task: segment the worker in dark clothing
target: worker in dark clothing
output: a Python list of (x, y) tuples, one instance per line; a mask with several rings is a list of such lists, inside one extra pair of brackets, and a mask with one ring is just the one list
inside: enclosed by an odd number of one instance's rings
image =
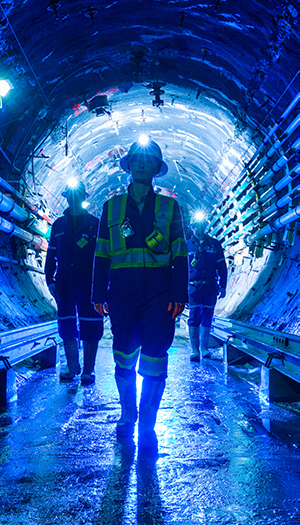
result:
[(192, 238), (187, 241), (189, 257), (189, 302), (190, 312), (188, 321), (190, 340), (192, 351), (190, 360), (196, 362), (200, 362), (200, 349), (203, 358), (210, 358), (210, 353), (208, 347), (210, 332), (214, 309), (218, 297), (223, 299), (226, 294), (227, 272), (227, 268), (222, 247), (219, 241), (204, 233), (207, 223), (203, 219), (202, 221), (192, 223), (191, 228), (194, 234)]
[(157, 143), (151, 140), (145, 145), (135, 142), (130, 148), (127, 156), (122, 158), (120, 164), (122, 169), (131, 175), (133, 181), (128, 188), (128, 193), (114, 196), (104, 204), (95, 256), (93, 291), (92, 299), (98, 311), (106, 315), (109, 310), (113, 335), (113, 352), (115, 363), (115, 375), (122, 411), (117, 427), (117, 436), (132, 436), (137, 418), (136, 389), (136, 365), (139, 357), (139, 374), (143, 376), (142, 390), (139, 408), (139, 448), (157, 448), (157, 442), (154, 429), (157, 413), (164, 390), (167, 374), (168, 356), (167, 352), (173, 341), (175, 325), (175, 317), (183, 311), (187, 298), (188, 270), (187, 248), (184, 236), (180, 208), (175, 200), (155, 193), (152, 186), (153, 177), (166, 174), (168, 167), (162, 159), (162, 153)]
[[(46, 281), (50, 292), (57, 302), (58, 316), (58, 330), (63, 341), (68, 365), (68, 369), (60, 374), (60, 379), (67, 381), (73, 380), (76, 375), (80, 374), (78, 339), (83, 341), (84, 365), (83, 372), (81, 376), (81, 384), (85, 386), (91, 384), (95, 381), (94, 368), (98, 344), (103, 334), (103, 317), (96, 312), (91, 301), (91, 294), (93, 263), (99, 220), (84, 209), (82, 205), (86, 197), (84, 184), (73, 179), (75, 186), (68, 185), (63, 195), (67, 199), (69, 206), (64, 212), (63, 216), (59, 218), (53, 223), (46, 260), (45, 269)], [(79, 320), (79, 332), (77, 326)]]

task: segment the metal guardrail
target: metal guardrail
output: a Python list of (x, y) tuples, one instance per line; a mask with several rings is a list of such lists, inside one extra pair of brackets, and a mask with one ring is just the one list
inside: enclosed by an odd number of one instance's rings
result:
[(247, 354), (261, 362), (268, 368), (274, 368), (283, 374), (300, 383), (300, 337), (285, 332), (281, 332), (243, 322), (218, 317), (214, 317), (211, 332), (212, 336), (226, 344), (231, 345), (245, 354)]
[(60, 343), (61, 339), (58, 333), (57, 321), (52, 321), (14, 330), (0, 333), (0, 356), (5, 357), (11, 366), (15, 365), (20, 362)]

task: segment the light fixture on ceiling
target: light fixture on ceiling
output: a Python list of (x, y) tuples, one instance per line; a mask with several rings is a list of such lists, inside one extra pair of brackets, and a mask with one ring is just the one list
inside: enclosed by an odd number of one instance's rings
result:
[(7, 80), (1, 79), (0, 82), (0, 108), (2, 108), (2, 97), (5, 97), (9, 91), (13, 88), (12, 84)]

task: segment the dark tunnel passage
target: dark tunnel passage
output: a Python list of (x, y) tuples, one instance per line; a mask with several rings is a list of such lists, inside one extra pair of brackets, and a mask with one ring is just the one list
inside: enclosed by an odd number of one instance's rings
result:
[[(2, 496), (6, 509), (0, 524), (109, 523), (242, 524), (297, 523), (299, 519), (299, 427), (300, 355), (299, 322), (300, 292), (300, 215), (299, 150), (300, 146), (299, 3), (295, 0), (240, 2), (226, 0), (197, 3), (190, 0), (74, 1), (1, 0), (0, 5), (0, 355), (7, 356), (14, 340), (20, 338), (27, 361), (13, 361), (19, 395), (0, 415), (1, 462), (4, 466)], [(200, 210), (209, 223), (208, 233), (222, 243), (228, 268), (227, 296), (217, 302), (211, 341), (214, 347), (212, 363), (195, 368), (188, 361), (187, 307), (177, 324), (171, 359), (170, 382), (158, 425), (162, 446), (158, 467), (140, 465), (130, 450), (120, 451), (114, 442), (113, 426), (119, 406), (113, 383), (105, 375), (114, 377), (110, 357), (111, 336), (108, 322), (98, 359), (95, 391), (72, 385), (62, 391), (54, 367), (41, 372), (31, 348), (39, 342), (37, 326), (44, 327), (50, 339), (56, 320), (56, 305), (45, 283), (44, 268), (52, 224), (67, 206), (62, 193), (70, 176), (84, 181), (88, 192), (88, 211), (100, 218), (105, 200), (126, 191), (129, 179), (118, 163), (141, 134), (147, 134), (160, 145), (169, 173), (155, 180), (155, 192), (175, 198), (181, 207), (187, 236), (191, 219)], [(62, 521), (37, 495), (44, 482), (54, 501), (63, 508)], [(89, 451), (85, 467), (77, 454), (86, 455), (84, 440), (94, 455), (99, 454), (99, 464), (94, 463)], [(40, 447), (54, 445), (50, 471)], [(8, 493), (15, 485), (23, 506), (20, 512), (16, 498), (8, 504)], [(259, 401), (264, 387), (274, 405)], [(36, 435), (30, 430), (26, 410), (37, 425)], [(81, 510), (78, 515), (69, 505), (73, 496)], [(10, 363), (0, 362), (1, 382)], [(27, 431), (30, 444), (23, 454), (23, 437)], [(53, 416), (58, 425), (51, 421), (49, 435), (43, 430)], [(60, 482), (60, 492), (55, 496), (55, 476)], [(43, 510), (40, 514), (33, 509), (37, 499)], [(223, 484), (231, 485), (230, 494), (225, 494)], [(125, 503), (118, 510), (114, 497)], [(239, 453), (234, 459), (234, 439)], [(238, 415), (233, 424), (236, 400)], [(30, 450), (39, 451), (31, 460)], [(101, 427), (100, 438), (94, 431)]]

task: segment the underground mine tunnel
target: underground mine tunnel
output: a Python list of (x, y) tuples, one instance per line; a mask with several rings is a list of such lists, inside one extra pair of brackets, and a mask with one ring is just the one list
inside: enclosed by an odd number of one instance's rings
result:
[[(0, 2), (0, 339), (2, 360), (0, 366), (2, 408), (0, 413), (1, 501), (1, 524), (165, 523), (184, 524), (291, 524), (300, 522), (299, 437), (300, 353), (299, 325), (300, 217), (299, 149), (300, 145), (299, 5), (296, 0), (241, 2), (226, 0), (197, 3), (186, 0), (143, 0), (110, 2), (9, 0)], [(190, 219), (201, 210), (209, 224), (208, 233), (222, 243), (228, 268), (227, 296), (217, 302), (211, 335), (212, 359), (196, 365), (189, 362), (188, 305), (176, 325), (176, 335), (170, 354), (169, 378), (157, 422), (159, 453), (156, 463), (137, 457), (134, 448), (124, 449), (115, 440), (115, 425), (120, 410), (114, 380), (109, 320), (98, 352), (95, 385), (85, 389), (79, 384), (60, 385), (57, 362), (64, 359), (56, 326), (56, 305), (45, 284), (44, 265), (52, 224), (67, 206), (62, 194), (70, 175), (84, 182), (88, 191), (87, 210), (99, 218), (106, 199), (126, 191), (129, 179), (118, 163), (141, 134), (146, 134), (159, 144), (169, 172), (155, 181), (155, 191), (179, 201), (187, 235)]]

